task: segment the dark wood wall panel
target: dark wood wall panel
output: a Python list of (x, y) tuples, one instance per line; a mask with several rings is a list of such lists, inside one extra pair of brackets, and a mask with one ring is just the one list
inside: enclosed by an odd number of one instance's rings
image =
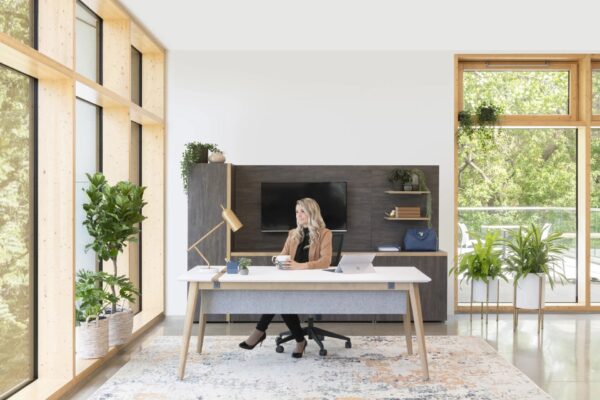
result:
[[(227, 205), (227, 164), (216, 164), (200, 164), (194, 167), (189, 179), (188, 192), (188, 241), (186, 249), (193, 243), (222, 221), (220, 204)], [(226, 226), (222, 226), (197, 246), (212, 265), (223, 265), (226, 254)], [(193, 248), (188, 254), (188, 270), (197, 265), (207, 265)], [(224, 316), (209, 316), (209, 321), (225, 321)], [(195, 314), (195, 321), (198, 320), (199, 304)]]
[(432, 204), (432, 227), (438, 231), (439, 172), (437, 166), (242, 166), (234, 167), (234, 210), (244, 224), (244, 228), (232, 235), (232, 251), (240, 252), (249, 251), (277, 251), (282, 249), (286, 233), (264, 233), (260, 231), (260, 196), (261, 182), (316, 182), (339, 181), (347, 182), (347, 231), (344, 238), (344, 251), (373, 251), (379, 243), (400, 243), (406, 230), (411, 227), (427, 227), (426, 221), (389, 221), (384, 219), (384, 212), (392, 210), (394, 206), (420, 205), (424, 216), (426, 201), (425, 195), (393, 195), (384, 193), (391, 187), (386, 178), (392, 169), (399, 168), (418, 168), (424, 171), (431, 194)]

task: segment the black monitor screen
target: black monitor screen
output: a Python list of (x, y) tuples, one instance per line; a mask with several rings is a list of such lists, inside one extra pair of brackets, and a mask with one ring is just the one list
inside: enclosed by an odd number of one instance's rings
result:
[(261, 185), (261, 232), (284, 232), (296, 227), (295, 210), (296, 201), (306, 197), (312, 198), (319, 204), (326, 227), (334, 231), (346, 231), (347, 182), (314, 182), (292, 183), (263, 183)]

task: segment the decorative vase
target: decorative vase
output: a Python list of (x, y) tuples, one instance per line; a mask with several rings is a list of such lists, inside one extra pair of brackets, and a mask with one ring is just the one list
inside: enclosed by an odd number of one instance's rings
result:
[(76, 326), (76, 350), (77, 356), (83, 359), (93, 359), (102, 357), (108, 353), (109, 346), (108, 341), (108, 328), (109, 324), (107, 318), (104, 318), (80, 323), (80, 326)]
[(249, 271), (248, 268), (242, 268), (239, 270), (239, 274), (242, 275), (248, 275)]
[(412, 191), (413, 187), (412, 183), (404, 183), (403, 187), (404, 191)]
[(486, 302), (486, 292), (487, 294), (487, 302), (496, 302), (498, 294), (499, 286), (499, 279), (497, 278), (492, 280), (488, 280), (489, 292), (488, 291), (487, 286), (484, 281), (480, 280), (472, 280), (473, 292), (473, 302), (478, 303), (482, 303)]
[(221, 152), (212, 152), (208, 158), (211, 163), (224, 163), (225, 161), (225, 157), (223, 153)]
[[(545, 294), (546, 274), (529, 274), (525, 277), (518, 280), (516, 288), (516, 302), (515, 307), (523, 309), (537, 309), (545, 307)], [(540, 289), (541, 291), (541, 305), (540, 302)]]
[(125, 344), (131, 336), (133, 327), (133, 312), (130, 310), (124, 310), (108, 316), (109, 335), (109, 346), (115, 346)]

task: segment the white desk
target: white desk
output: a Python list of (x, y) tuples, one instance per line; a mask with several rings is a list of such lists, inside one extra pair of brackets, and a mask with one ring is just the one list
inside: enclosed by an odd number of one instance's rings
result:
[(199, 295), (200, 301), (199, 330), (197, 350), (200, 354), (202, 350), (207, 314), (255, 314), (259, 313), (276, 314), (403, 314), (407, 347), (408, 354), (412, 354), (412, 334), (410, 324), (412, 310), (423, 375), (425, 379), (429, 378), (421, 308), (419, 293), (419, 283), (429, 283), (431, 279), (414, 267), (375, 267), (376, 273), (364, 274), (341, 274), (318, 270), (279, 270), (271, 266), (267, 267), (250, 267), (250, 275), (224, 274), (224, 266), (221, 273), (204, 272), (200, 267), (193, 268), (178, 278), (189, 283), (188, 299), (179, 367), (179, 378), (183, 380), (194, 314)]

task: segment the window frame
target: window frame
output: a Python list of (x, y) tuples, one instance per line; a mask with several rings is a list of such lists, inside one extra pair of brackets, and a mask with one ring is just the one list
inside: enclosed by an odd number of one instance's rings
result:
[(538, 115), (525, 114), (521, 115), (508, 115), (504, 114), (500, 116), (499, 121), (500, 125), (548, 125), (548, 123), (557, 123), (561, 124), (578, 121), (579, 117), (579, 92), (578, 94), (579, 84), (578, 65), (576, 61), (543, 61), (537, 60), (533, 61), (521, 60), (510, 61), (506, 60), (498, 61), (492, 59), (487, 61), (462, 61), (458, 63), (458, 104), (459, 108), (457, 112), (463, 111), (463, 92), (464, 86), (463, 75), (465, 71), (479, 70), (484, 71), (569, 71), (569, 113), (565, 115), (550, 114)]
[[(135, 104), (140, 105), (138, 106), (143, 107), (143, 53), (139, 50), (132, 44), (131, 47), (132, 53), (135, 52), (139, 55), (139, 67), (137, 73), (138, 73), (139, 81), (138, 86), (139, 84), (139, 89), (137, 94), (139, 98), (139, 103), (134, 101), (133, 96), (131, 96), (131, 101)], [(133, 74), (131, 77), (131, 81), (132, 95), (133, 93)], [(133, 61), (133, 57), (132, 59), (131, 61)]]
[[(84, 9), (93, 15), (98, 19), (97, 46), (97, 58), (98, 62), (97, 67), (97, 79), (96, 83), (103, 86), (103, 44), (104, 46), (103, 37), (103, 18), (95, 12), (87, 5), (81, 0), (76, 0), (75, 7), (78, 5), (82, 6)], [(75, 27), (77, 22), (77, 17), (75, 12)], [(75, 65), (75, 71), (77, 71), (77, 65)], [(75, 51), (77, 50), (77, 46), (75, 46)], [(91, 79), (91, 78), (86, 76), (86, 78)], [(75, 61), (77, 58), (75, 56)]]

